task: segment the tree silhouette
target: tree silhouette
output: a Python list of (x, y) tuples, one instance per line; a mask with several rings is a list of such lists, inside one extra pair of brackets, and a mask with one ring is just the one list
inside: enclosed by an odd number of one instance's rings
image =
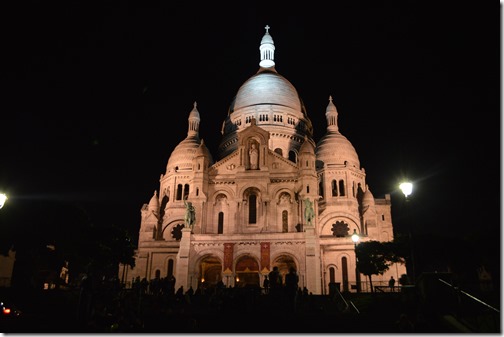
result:
[(367, 242), (362, 242), (356, 246), (357, 266), (359, 272), (369, 277), (371, 292), (374, 292), (372, 281), (372, 275), (381, 275), (386, 271), (387, 271), (392, 263), (397, 262), (403, 263), (404, 261), (403, 257), (398, 254), (396, 244), (392, 242), (366, 241)]

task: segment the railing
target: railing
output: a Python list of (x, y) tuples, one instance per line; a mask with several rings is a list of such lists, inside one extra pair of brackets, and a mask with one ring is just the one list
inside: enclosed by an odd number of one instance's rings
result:
[(392, 286), (394, 287), (387, 286), (383, 286), (379, 285), (381, 286), (374, 286), (374, 290), (377, 292), (387, 293), (392, 292), (401, 292), (402, 288), (402, 286)]
[[(401, 289), (401, 285), (397, 285), (392, 288), (389, 287), (388, 282), (389, 281), (373, 281), (372, 284), (374, 291), (383, 291), (381, 292), (398, 291), (398, 293)], [(361, 281), (360, 284), (360, 291), (363, 292), (372, 292), (371, 289), (371, 283), (368, 281)], [(351, 284), (351, 286), (350, 287), (352, 291), (356, 291), (358, 287), (357, 288), (357, 284)]]
[(453, 315), (456, 319), (471, 329), (475, 332), (481, 332), (485, 333), (492, 332), (500, 332), (500, 311), (497, 309), (453, 285), (441, 279), (437, 280), (450, 288), (445, 297), (446, 301), (446, 307)]

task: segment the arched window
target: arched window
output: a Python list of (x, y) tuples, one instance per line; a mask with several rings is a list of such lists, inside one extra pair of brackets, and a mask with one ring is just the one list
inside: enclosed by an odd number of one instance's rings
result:
[(184, 197), (183, 195), (184, 200), (186, 200), (189, 194), (189, 184), (185, 184), (184, 187)]
[(332, 196), (334, 197), (338, 195), (336, 180), (332, 180), (331, 185)]
[(323, 183), (323, 179), (321, 179), (321, 181), (319, 183), (319, 195), (322, 199), (324, 196)]
[(223, 212), (219, 212), (218, 217), (218, 234), (223, 234), (224, 215), (224, 213)]
[(330, 267), (329, 270), (329, 275), (330, 279), (329, 281), (330, 283), (334, 283), (335, 281), (335, 269), (334, 267)]
[(283, 152), (281, 148), (277, 148), (273, 151), (276, 153), (280, 155), (283, 155)]
[(340, 196), (345, 196), (345, 191), (344, 180), (340, 180), (339, 183), (339, 188)]
[(342, 257), (341, 262), (342, 271), (342, 275), (343, 291), (349, 291), (349, 287), (348, 272), (347, 258), (346, 257)]
[(177, 187), (177, 191), (176, 200), (182, 200), (182, 184), (178, 184)]
[(168, 261), (167, 276), (168, 277), (172, 276), (173, 275), (174, 265), (174, 261), (173, 259), (169, 259)]
[(286, 210), (282, 211), (282, 231), (283, 233), (287, 233), (288, 231), (288, 212), (289, 211)]
[(249, 199), (249, 224), (256, 224), (256, 220), (257, 208), (256, 202), (257, 198), (255, 194), (250, 194)]

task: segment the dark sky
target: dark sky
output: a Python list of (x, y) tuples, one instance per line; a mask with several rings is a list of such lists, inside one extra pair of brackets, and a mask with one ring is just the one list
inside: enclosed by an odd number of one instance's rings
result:
[(0, 121), (2, 149), (0, 157), (0, 189), (9, 195), (9, 204), (21, 206), (28, 201), (39, 205), (37, 211), (26, 209), (36, 222), (40, 212), (56, 209), (52, 204), (68, 203), (85, 212), (96, 222), (116, 222), (137, 232), (140, 224), (140, 207), (149, 201), (163, 174), (172, 149), (186, 137), (188, 115), (195, 100), (201, 116), (200, 133), (215, 158), (221, 125), (232, 99), (241, 85), (258, 70), (260, 41), (268, 24), (276, 47), (275, 57), (276, 69), (297, 88), (315, 128), (315, 141), (319, 140), (326, 130), (325, 109), (331, 94), (338, 109), (340, 131), (352, 142), (367, 173), (367, 183), (376, 198), (391, 193), (396, 227), (405, 229), (403, 199), (397, 188), (400, 179), (407, 176), (415, 185), (408, 217), (415, 231), (466, 238), (475, 235), (489, 235), (500, 244), (501, 175), (500, 64), (500, 10), (496, 7), (441, 7), (438, 2), (406, 1), (367, 5), (354, 1), (343, 2), (275, 5), (263, 1), (253, 5), (238, 0), (226, 6), (207, 1), (200, 4), (178, 1), (77, 1), (55, 2), (32, 1), (2, 6), (3, 106)]

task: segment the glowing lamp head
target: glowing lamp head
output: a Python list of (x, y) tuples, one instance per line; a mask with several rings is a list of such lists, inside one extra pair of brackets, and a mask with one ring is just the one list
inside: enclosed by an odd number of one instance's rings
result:
[(356, 229), (354, 229), (354, 231), (352, 235), (351, 236), (352, 241), (356, 244), (359, 240), (360, 238), (356, 231)]
[(6, 195), (2, 193), (0, 193), (0, 210), (4, 205), (6, 200), (8, 199)]
[(413, 184), (409, 182), (404, 182), (400, 184), (399, 187), (405, 196), (406, 197), (407, 197), (412, 194)]

